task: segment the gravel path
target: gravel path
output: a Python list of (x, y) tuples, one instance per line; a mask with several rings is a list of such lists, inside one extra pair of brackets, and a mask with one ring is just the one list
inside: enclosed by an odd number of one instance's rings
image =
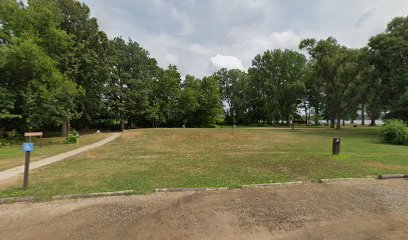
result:
[(53, 201), (46, 203), (20, 203), (0, 205), (0, 235), (2, 239), (174, 239), (318, 239), (408, 239), (408, 179), (394, 179), (392, 180), (364, 180), (327, 183), (309, 183), (298, 185), (276, 186), (202, 192), (181, 192), (157, 193), (145, 196), (126, 196), (89, 199)]
[[(30, 170), (31, 170), (45, 166), (65, 159), (81, 153), (101, 146), (112, 141), (117, 138), (121, 134), (119, 133), (113, 133), (112, 135), (98, 142), (85, 146), (81, 147), (77, 149), (73, 150), (60, 154), (50, 157), (46, 158), (30, 163)], [(0, 172), (0, 182), (10, 179), (20, 175), (24, 173), (24, 165), (23, 165), (16, 167), (3, 171)]]

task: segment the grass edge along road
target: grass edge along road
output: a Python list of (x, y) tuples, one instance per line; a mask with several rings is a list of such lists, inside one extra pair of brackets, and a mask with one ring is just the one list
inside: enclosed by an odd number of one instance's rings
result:
[[(56, 195), (129, 190), (134, 190), (136, 194), (144, 194), (153, 192), (155, 188), (212, 187), (222, 187), (235, 188), (245, 184), (296, 181), (316, 181), (321, 178), (362, 177), (369, 175), (400, 173), (408, 173), (408, 147), (385, 144), (381, 143), (378, 134), (378, 128), (345, 128), (340, 131), (324, 128), (305, 128), (292, 131), (287, 129), (253, 129), (249, 128), (225, 129), (144, 129), (126, 132), (117, 139), (101, 148), (87, 152), (75, 157), (32, 172), (30, 189), (23, 193), (19, 182), (0, 187), (0, 197), (27, 196), (34, 196), (38, 199), (46, 200)], [(331, 145), (332, 137), (338, 137), (342, 139), (340, 156), (331, 156)]]

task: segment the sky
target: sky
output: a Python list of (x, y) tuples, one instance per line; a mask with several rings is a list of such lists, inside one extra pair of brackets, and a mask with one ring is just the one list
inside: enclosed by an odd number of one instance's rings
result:
[(125, 39), (131, 38), (149, 51), (151, 56), (155, 58), (160, 66), (165, 68), (170, 64), (175, 64), (183, 76), (187, 74), (191, 74), (201, 78), (223, 67), (231, 69), (236, 68), (244, 70), (249, 68), (254, 57), (269, 49), (290, 49), (297, 50), (300, 40), (306, 38), (324, 39), (330, 36), (335, 37), (340, 44), (353, 48), (359, 48), (366, 45), (370, 37), (384, 31), (388, 22), (395, 16), (408, 16), (408, 0), (291, 0), (287, 1), (269, 0), (114, 0), (81, 0), (90, 7), (92, 16), (97, 18), (101, 29), (105, 31), (110, 38), (120, 36)]

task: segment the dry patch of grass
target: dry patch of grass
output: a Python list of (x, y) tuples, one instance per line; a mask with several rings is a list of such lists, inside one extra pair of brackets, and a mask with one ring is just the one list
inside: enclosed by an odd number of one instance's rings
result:
[(380, 170), (397, 171), (401, 172), (402, 173), (408, 172), (408, 166), (400, 166), (385, 164), (377, 162), (373, 162), (375, 163), (366, 163), (365, 165), (371, 168), (375, 168)]

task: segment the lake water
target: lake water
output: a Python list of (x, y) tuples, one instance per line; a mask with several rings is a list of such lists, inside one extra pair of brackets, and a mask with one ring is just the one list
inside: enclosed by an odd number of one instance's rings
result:
[[(381, 120), (377, 120), (375, 121), (377, 125), (382, 125), (385, 123)], [(362, 121), (360, 120), (354, 120), (354, 124), (361, 125)], [(369, 125), (371, 122), (371, 120), (365, 120), (365, 125)], [(321, 120), (320, 122), (321, 124), (325, 124), (326, 122), (326, 120)], [(351, 124), (351, 122), (349, 121), (345, 121), (346, 124)]]

